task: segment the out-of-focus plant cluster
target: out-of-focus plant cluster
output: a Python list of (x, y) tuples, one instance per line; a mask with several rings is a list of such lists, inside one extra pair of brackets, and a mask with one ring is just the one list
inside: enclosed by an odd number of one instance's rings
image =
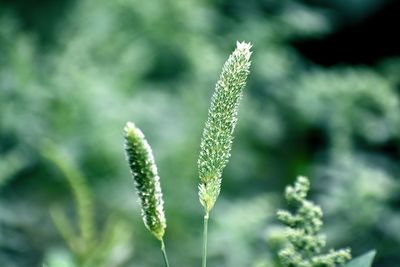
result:
[[(223, 61), (237, 40), (251, 41), (254, 46), (252, 74), (245, 90), (230, 163), (224, 171), (223, 191), (215, 207), (210, 231), (209, 264), (215, 266), (279, 266), (276, 255), (282, 230), (274, 217), (276, 208), (283, 206), (282, 189), (299, 174), (310, 175), (316, 188), (310, 197), (323, 206), (328, 243), (334, 247), (351, 247), (354, 256), (376, 247), (378, 266), (393, 266), (400, 261), (400, 179), (400, 97), (400, 58), (389, 54), (371, 62), (347, 63), (342, 57), (333, 65), (321, 65), (300, 50), (298, 43), (325, 40), (352, 23), (361, 23), (387, 2), (371, 0), (367, 3), (347, 5), (342, 1), (298, 1), (290, 0), (214, 1), (62, 0), (33, 3), (2, 0), (0, 4), (0, 266), (12, 267), (45, 266), (51, 267), (132, 266), (159, 266), (158, 245), (144, 229), (139, 214), (140, 208), (133, 191), (133, 183), (125, 163), (121, 130), (126, 121), (132, 121), (141, 126), (153, 148), (162, 181), (168, 225), (167, 236), (171, 266), (194, 266), (200, 264), (202, 209), (197, 200), (197, 159), (202, 128), (206, 119), (209, 99)], [(328, 53), (342, 54), (333, 47)]]

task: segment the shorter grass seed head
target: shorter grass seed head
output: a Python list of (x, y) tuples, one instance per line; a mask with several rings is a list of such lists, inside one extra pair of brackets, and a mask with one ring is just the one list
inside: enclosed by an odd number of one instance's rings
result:
[(145, 225), (156, 238), (160, 240), (162, 239), (166, 228), (166, 223), (163, 205), (163, 201), (159, 177), (151, 148), (141, 130), (129, 121), (124, 129), (125, 135), (125, 150), (130, 169), (133, 177), (135, 186), (141, 203), (143, 220)]

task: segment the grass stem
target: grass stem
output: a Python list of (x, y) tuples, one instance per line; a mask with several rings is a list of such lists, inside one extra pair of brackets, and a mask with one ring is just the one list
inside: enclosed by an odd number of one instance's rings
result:
[(165, 247), (164, 240), (163, 239), (159, 240), (161, 241), (161, 249), (163, 256), (164, 262), (166, 267), (169, 267), (169, 264), (166, 249), (165, 251)]
[(204, 216), (204, 221), (203, 238), (203, 250), (202, 263), (202, 267), (206, 267), (207, 255), (207, 244), (208, 228), (208, 224), (209, 214), (207, 211), (206, 214)]

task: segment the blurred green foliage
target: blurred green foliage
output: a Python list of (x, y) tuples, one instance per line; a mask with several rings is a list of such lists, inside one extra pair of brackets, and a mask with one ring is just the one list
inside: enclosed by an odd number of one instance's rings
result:
[[(275, 210), (283, 205), (282, 189), (299, 174), (313, 177), (312, 197), (324, 209), (328, 243), (336, 247), (351, 247), (355, 256), (373, 248), (377, 249), (376, 265), (393, 266), (400, 261), (400, 187), (399, 174), (400, 146), (399, 57), (388, 56), (371, 65), (337, 64), (330, 67), (318, 65), (297, 50), (294, 40), (325, 39), (349, 22), (341, 15), (343, 10), (361, 20), (386, 1), (369, 1), (364, 5), (351, 5), (346, 9), (345, 1), (320, 1), (270, 0), (196, 1), (78, 0), (2, 1), (0, 9), (0, 266), (11, 267), (19, 266), (80, 267), (93, 255), (105, 266), (157, 266), (161, 264), (158, 245), (143, 227), (132, 181), (124, 159), (122, 127), (129, 119), (142, 128), (153, 148), (162, 181), (167, 220), (166, 243), (172, 267), (200, 265), (202, 209), (197, 200), (197, 160), (201, 133), (207, 114), (210, 96), (226, 55), (233, 50), (236, 40), (251, 41), (254, 46), (252, 70), (245, 92), (230, 163), (225, 170), (221, 196), (210, 221), (209, 264), (213, 266), (278, 266), (276, 254), (280, 228), (274, 217)], [(78, 226), (88, 219), (93, 231), (86, 239)], [(78, 245), (71, 245), (64, 231), (70, 229)], [(91, 203), (83, 213), (82, 201)]]

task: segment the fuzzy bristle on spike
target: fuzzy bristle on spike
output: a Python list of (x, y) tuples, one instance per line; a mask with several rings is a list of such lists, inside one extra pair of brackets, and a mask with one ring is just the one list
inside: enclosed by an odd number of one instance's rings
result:
[(237, 42), (236, 48), (225, 63), (222, 70), (219, 80), (216, 85), (208, 113), (208, 118), (202, 135), (198, 165), (200, 182), (199, 187), (199, 198), (207, 213), (212, 209), (220, 191), (222, 172), (228, 161), (233, 139), (233, 132), (237, 121), (238, 107), (250, 68), (251, 44), (244, 42)]
[(125, 152), (134, 181), (135, 186), (141, 203), (143, 220), (145, 225), (156, 238), (160, 240), (162, 239), (166, 228), (166, 223), (163, 205), (163, 201), (159, 177), (151, 148), (141, 130), (129, 121), (124, 129), (125, 135)]

